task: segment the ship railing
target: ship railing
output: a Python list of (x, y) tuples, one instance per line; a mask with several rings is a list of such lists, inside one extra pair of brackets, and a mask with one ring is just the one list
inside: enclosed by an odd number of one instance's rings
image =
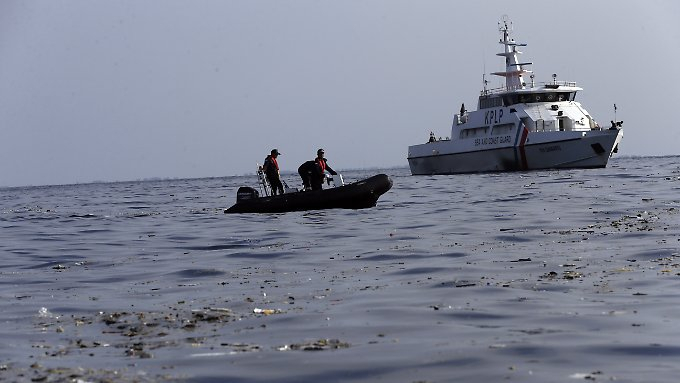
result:
[[(491, 95), (503, 93), (516, 90), (525, 89), (530, 86), (527, 84), (524, 86), (512, 86), (510, 87), (504, 86), (496, 88), (486, 89), (480, 92), (482, 96), (487, 95)], [(570, 87), (575, 87), (577, 86), (576, 82), (572, 81), (554, 81), (550, 82), (543, 82), (538, 84), (548, 88), (561, 86)]]
[(575, 87), (577, 86), (576, 82), (572, 81), (559, 81), (555, 80), (551, 82), (545, 82), (539, 83), (545, 87), (553, 87), (562, 86), (571, 87)]
[(505, 91), (511, 90), (504, 86), (502, 87), (489, 89), (485, 89), (480, 92), (482, 96), (487, 95), (497, 94), (507, 92)]
[(511, 86), (513, 87), (502, 86), (502, 87), (487, 89), (481, 91), (481, 95), (491, 95), (503, 93), (510, 91), (521, 89), (524, 87), (520, 86)]

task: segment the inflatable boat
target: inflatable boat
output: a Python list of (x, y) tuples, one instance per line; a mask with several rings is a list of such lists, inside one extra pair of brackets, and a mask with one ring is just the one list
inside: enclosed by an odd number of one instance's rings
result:
[(295, 191), (273, 196), (259, 196), (259, 192), (251, 187), (240, 187), (237, 192), (237, 203), (225, 210), (225, 213), (273, 213), (340, 208), (345, 209), (361, 209), (375, 206), (379, 197), (392, 187), (392, 180), (386, 174), (379, 174), (366, 179), (344, 185), (321, 190), (305, 191)]

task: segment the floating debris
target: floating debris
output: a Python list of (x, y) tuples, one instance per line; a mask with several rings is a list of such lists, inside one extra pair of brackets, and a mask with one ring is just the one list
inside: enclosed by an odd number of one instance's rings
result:
[(573, 271), (565, 271), (563, 274), (563, 278), (569, 280), (581, 278), (583, 277), (583, 274), (579, 272)]
[(349, 343), (343, 342), (337, 339), (319, 339), (319, 340), (298, 344), (293, 344), (277, 347), (277, 350), (282, 351), (292, 350), (301, 351), (317, 351), (348, 348), (352, 346)]
[(45, 307), (41, 307), (38, 311), (38, 317), (41, 318), (59, 319), (59, 316), (54, 314), (51, 312)]
[(254, 311), (253, 312), (257, 314), (271, 315), (276, 314), (280, 314), (285, 312), (279, 309), (264, 309), (256, 308), (252, 310)]
[(461, 280), (459, 281), (455, 281), (441, 282), (438, 287), (453, 287), (457, 288), (468, 287), (476, 286), (477, 284), (474, 282), (469, 281), (465, 280)]

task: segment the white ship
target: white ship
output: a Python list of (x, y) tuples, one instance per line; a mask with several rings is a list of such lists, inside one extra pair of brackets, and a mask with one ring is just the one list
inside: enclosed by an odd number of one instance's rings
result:
[(525, 83), (525, 75), (532, 72), (524, 68), (532, 64), (518, 61), (518, 55), (522, 53), (516, 48), (527, 45), (516, 43), (510, 36), (512, 25), (505, 16), (499, 25), (505, 52), (496, 54), (505, 58), (506, 68), (504, 72), (492, 73), (506, 78), (506, 86), (499, 89), (487, 89), (486, 81), (479, 97), (477, 110), (468, 112), (463, 105), (459, 114), (454, 116), (450, 139), (436, 139), (431, 132), (429, 142), (408, 147), (408, 160), (412, 175), (422, 175), (569, 168), (601, 168), (606, 166), (610, 156), (618, 150), (618, 145), (623, 135), (622, 122), (612, 121), (611, 126), (601, 127), (575, 99), (577, 92), (581, 90), (575, 83), (558, 81), (554, 75), (551, 83), (534, 84), (534, 76), (530, 74), (530, 84)]

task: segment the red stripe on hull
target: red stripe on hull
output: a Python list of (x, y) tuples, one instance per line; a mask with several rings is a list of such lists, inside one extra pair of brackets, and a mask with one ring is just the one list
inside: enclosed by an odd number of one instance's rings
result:
[(522, 134), (519, 145), (521, 168), (523, 170), (527, 170), (528, 168), (528, 164), (526, 155), (525, 150), (525, 145), (527, 138), (528, 134), (528, 130), (526, 126), (522, 125), (522, 130), (523, 128)]

